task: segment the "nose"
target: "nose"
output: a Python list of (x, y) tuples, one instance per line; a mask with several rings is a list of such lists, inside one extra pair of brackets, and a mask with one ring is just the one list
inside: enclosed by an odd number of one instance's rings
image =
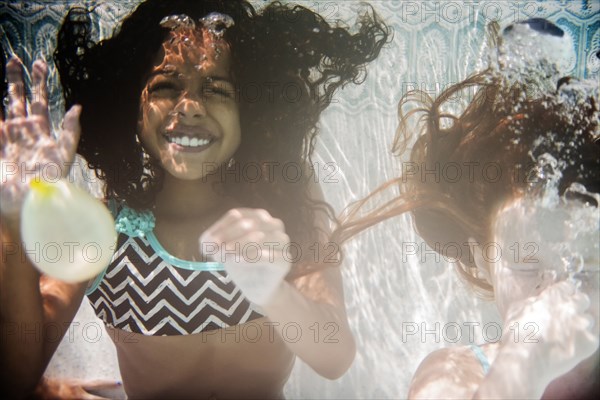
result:
[(200, 119), (206, 116), (206, 109), (204, 104), (201, 98), (189, 96), (185, 95), (174, 108), (173, 112), (182, 122), (186, 123), (192, 123), (196, 120)]

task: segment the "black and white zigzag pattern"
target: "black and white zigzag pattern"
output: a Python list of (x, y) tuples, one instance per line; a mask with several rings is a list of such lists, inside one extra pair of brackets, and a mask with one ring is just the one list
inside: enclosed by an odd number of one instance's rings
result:
[(252, 304), (246, 300), (239, 289), (230, 280), (224, 272), (200, 271), (191, 271), (175, 267), (164, 261), (154, 250), (145, 238), (133, 238), (120, 234), (118, 249), (113, 258), (100, 285), (88, 297), (97, 315), (108, 325), (128, 331), (148, 335), (168, 335), (191, 334), (240, 324), (262, 316)]

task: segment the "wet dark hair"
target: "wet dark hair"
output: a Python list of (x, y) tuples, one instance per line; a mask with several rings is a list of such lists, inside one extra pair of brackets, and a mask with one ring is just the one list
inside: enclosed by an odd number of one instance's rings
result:
[(5, 116), (4, 100), (8, 93), (8, 84), (6, 78), (6, 62), (4, 49), (0, 47), (0, 118), (4, 118)]
[[(332, 26), (319, 15), (305, 8), (276, 2), (268, 5), (259, 14), (245, 0), (202, 1), (172, 0), (149, 0), (144, 2), (127, 18), (112, 38), (96, 43), (92, 41), (90, 12), (78, 6), (70, 10), (58, 34), (57, 49), (54, 56), (64, 90), (66, 108), (78, 103), (84, 107), (81, 118), (82, 136), (78, 151), (106, 183), (106, 195), (139, 209), (150, 207), (161, 186), (164, 173), (155, 160), (143, 158), (143, 149), (136, 139), (141, 92), (154, 60), (169, 30), (158, 25), (164, 16), (184, 13), (195, 21), (211, 12), (220, 12), (232, 16), (236, 25), (227, 29), (224, 37), (230, 45), (232, 56), (232, 75), (240, 89), (258, 85), (263, 89), (261, 98), (240, 102), (240, 119), (242, 130), (242, 143), (235, 156), (237, 168), (253, 162), (266, 169), (269, 162), (292, 163), (301, 168), (310, 163), (320, 114), (329, 104), (336, 89), (350, 82), (359, 83), (365, 78), (365, 65), (376, 58), (391, 33), (371, 8), (360, 18), (357, 32), (353, 34), (346, 28)], [(306, 168), (299, 183), (284, 179), (278, 173), (273, 180), (266, 173), (258, 183), (224, 181), (223, 191), (243, 202), (243, 206), (265, 208), (273, 215), (283, 220), (292, 241), (308, 244), (316, 239), (315, 210), (322, 209), (334, 220), (331, 207), (325, 203), (313, 201), (309, 193), (310, 172)], [(284, 87), (293, 87), (296, 93), (292, 102)]]

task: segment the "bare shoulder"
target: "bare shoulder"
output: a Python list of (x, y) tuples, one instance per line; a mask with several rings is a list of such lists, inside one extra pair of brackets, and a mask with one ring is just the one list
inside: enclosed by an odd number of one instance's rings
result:
[(464, 399), (471, 398), (476, 391), (479, 384), (483, 377), (482, 367), (468, 346), (442, 348), (432, 352), (421, 362), (414, 375), (409, 390), (408, 399)]

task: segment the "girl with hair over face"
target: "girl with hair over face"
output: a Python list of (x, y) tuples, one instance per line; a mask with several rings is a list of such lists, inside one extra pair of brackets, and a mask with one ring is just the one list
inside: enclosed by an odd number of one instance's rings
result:
[[(486, 70), (444, 90), (435, 100), (421, 92), (408, 93), (399, 103), (400, 125), (397, 131), (393, 149), (400, 156), (411, 140), (413, 145), (404, 175), (386, 183), (363, 200), (348, 209), (333, 237), (341, 243), (375, 224), (410, 211), (416, 231), (431, 248), (453, 261), (459, 274), (478, 294), (494, 299), (505, 324), (500, 342), (440, 349), (427, 356), (414, 374), (408, 398), (585, 398), (598, 391), (598, 306), (599, 266), (598, 253), (600, 169), (598, 86), (565, 78), (553, 83), (558, 89), (544, 90), (549, 74), (536, 75), (503, 63), (507, 58), (503, 52), (512, 44), (501, 39), (496, 47), (498, 61)], [(515, 29), (524, 38), (563, 32), (549, 21), (531, 20), (504, 29), (504, 37)], [(460, 113), (452, 112), (458, 99), (474, 92), (474, 97)], [(463, 172), (440, 177), (418, 171), (438, 171), (459, 166)], [(502, 256), (485, 250), (501, 248)], [(418, 133), (411, 136), (416, 116)], [(537, 67), (552, 67), (542, 59)], [(403, 114), (411, 103), (420, 104)], [(390, 196), (398, 188), (402, 194)]]
[[(53, 323), (66, 329), (87, 289), (90, 302), (116, 345), (125, 392), (132, 398), (279, 398), (297, 355), (325, 378), (336, 379), (350, 366), (356, 352), (344, 308), (338, 253), (334, 260), (314, 260), (308, 246), (326, 246), (334, 216), (309, 172), (319, 117), (338, 87), (363, 80), (366, 64), (376, 58), (390, 33), (372, 9), (360, 17), (356, 33), (328, 24), (321, 16), (303, 7), (273, 3), (257, 13), (246, 1), (171, 1), (147, 0), (125, 19), (112, 38), (96, 43), (92, 42), (90, 12), (80, 7), (71, 8), (60, 30), (55, 57), (68, 110), (58, 141), (51, 138), (44, 95), (32, 103), (27, 115), (21, 62), (13, 57), (7, 65), (11, 95), (6, 119), (2, 124), (3, 157), (66, 165), (78, 151), (105, 184), (105, 201), (115, 218), (118, 237), (115, 255), (106, 269), (93, 282), (77, 285), (61, 283), (37, 273), (25, 256), (9, 254), (3, 263), (2, 294), (11, 298), (10, 305), (2, 301), (2, 321)], [(32, 390), (58, 343), (44, 339), (25, 349), (19, 342), (6, 348), (6, 364), (26, 370), (13, 372), (14, 380), (7, 386), (16, 394)], [(19, 239), (19, 209), (27, 184), (16, 180), (3, 183), (3, 241)], [(45, 94), (46, 64), (37, 60), (33, 66), (33, 82)], [(335, 328), (335, 341), (315, 342), (309, 330)], [(288, 178), (278, 167), (293, 164), (300, 173)], [(292, 337), (290, 326), (303, 333)], [(245, 176), (250, 169), (260, 173)]]

